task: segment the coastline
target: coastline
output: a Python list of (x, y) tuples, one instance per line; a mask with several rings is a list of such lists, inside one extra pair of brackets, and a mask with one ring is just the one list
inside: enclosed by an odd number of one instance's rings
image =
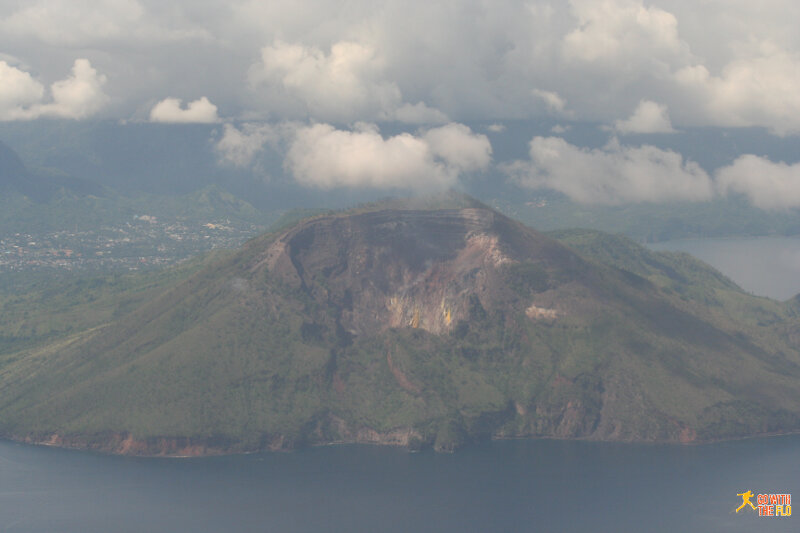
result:
[(226, 447), (209, 445), (209, 439), (191, 439), (183, 437), (159, 437), (136, 439), (129, 434), (123, 436), (119, 434), (106, 441), (78, 436), (63, 437), (55, 433), (39, 439), (28, 436), (22, 438), (4, 435), (0, 436), (0, 441), (30, 446), (45, 447), (123, 457), (182, 459), (244, 455), (273, 452), (286, 453), (319, 447), (361, 445), (394, 447), (413, 453), (429, 449), (439, 453), (454, 453), (482, 442), (497, 441), (552, 441), (642, 445), (695, 446), (699, 447), (721, 443), (799, 435), (800, 430), (773, 432), (727, 438), (688, 441), (676, 440), (618, 440), (587, 437), (570, 438), (542, 435), (522, 435), (518, 436), (496, 435), (488, 439), (474, 439), (456, 447), (437, 450), (433, 445), (414, 446), (396, 439), (345, 439), (296, 444), (290, 442), (282, 436), (273, 437), (268, 446), (249, 448), (233, 445)]

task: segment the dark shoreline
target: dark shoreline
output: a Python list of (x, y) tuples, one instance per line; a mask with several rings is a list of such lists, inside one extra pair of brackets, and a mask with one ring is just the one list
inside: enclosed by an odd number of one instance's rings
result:
[[(137, 453), (123, 452), (112, 446), (105, 446), (99, 443), (90, 443), (78, 444), (78, 437), (56, 443), (51, 440), (38, 440), (0, 436), (0, 441), (21, 445), (91, 453), (108, 456), (162, 459), (186, 459), (249, 455), (263, 453), (290, 453), (315, 448), (338, 446), (370, 446), (403, 449), (409, 453), (432, 451), (436, 453), (455, 453), (483, 443), (509, 441), (545, 441), (598, 443), (620, 445), (655, 446), (700, 447), (722, 443), (800, 435), (800, 430), (794, 431), (774, 432), (736, 437), (686, 442), (675, 440), (607, 440), (588, 438), (564, 438), (549, 436), (495, 436), (489, 439), (473, 440), (452, 450), (434, 450), (433, 446), (415, 448), (407, 445), (361, 440), (335, 441), (315, 443), (289, 447), (270, 447), (254, 449), (212, 448), (195, 441), (187, 446), (195, 451), (203, 450), (203, 453)], [(186, 438), (171, 438), (171, 440), (181, 440)], [(157, 442), (165, 439), (155, 438)]]

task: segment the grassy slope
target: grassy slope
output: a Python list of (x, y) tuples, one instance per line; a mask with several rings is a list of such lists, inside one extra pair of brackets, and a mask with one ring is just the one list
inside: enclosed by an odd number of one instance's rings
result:
[(160, 292), (222, 255), (218, 252), (157, 272), (99, 275), (88, 276), (70, 273), (8, 273), (3, 276), (4, 283), (0, 287), (0, 365), (50, 343), (73, 337), (122, 317)]
[[(678, 406), (671, 413), (689, 412), (699, 405), (691, 399), (713, 398), (715, 402), (704, 407), (694, 419), (706, 438), (719, 438), (734, 435), (748, 425), (764, 432), (775, 431), (783, 423), (795, 424), (797, 410), (798, 346), (798, 341), (786, 332), (796, 328), (798, 314), (793, 302), (780, 302), (747, 294), (717, 271), (688, 254), (671, 252), (653, 252), (622, 236), (614, 236), (590, 230), (567, 230), (549, 234), (585, 255), (641, 276), (651, 282), (678, 309), (690, 314), (697, 325), (708, 325), (714, 329), (699, 328), (694, 339), (707, 350), (697, 351), (697, 347), (685, 346), (663, 351), (662, 369), (670, 373), (644, 371), (648, 391), (658, 391), (659, 404)], [(668, 378), (670, 374), (683, 374), (690, 387), (677, 392), (673, 387), (677, 382)], [(671, 340), (687, 334), (692, 322), (677, 329)], [(763, 399), (761, 406), (751, 402), (753, 398)], [(738, 425), (730, 420), (722, 422), (725, 417), (740, 420)], [(631, 366), (641, 366), (641, 361), (631, 361)], [(645, 317), (649, 310), (643, 309), (642, 313)]]
[[(509, 269), (504, 305), (486, 311), (477, 303), (468, 322), (458, 325), (450, 335), (438, 336), (416, 329), (391, 330), (380, 336), (351, 339), (322, 318), (334, 314), (300, 291), (270, 283), (269, 274), (249, 275), (241, 266), (272, 237), (267, 235), (251, 241), (241, 254), (206, 261), (202, 267), (167, 272), (155, 279), (136, 277), (110, 282), (77, 282), (65, 292), (4, 296), (1, 330), (8, 340), (0, 360), (0, 433), (19, 435), (54, 432), (97, 436), (128, 430), (140, 438), (167, 436), (211, 438), (234, 449), (257, 449), (279, 434), (291, 442), (334, 440), (343, 436), (329, 421), (340, 418), (351, 428), (368, 427), (382, 432), (412, 426), (424, 440), (448, 448), (470, 435), (491, 434), (676, 440), (688, 430), (703, 440), (798, 428), (798, 351), (793, 339), (795, 306), (746, 295), (716, 271), (684, 254), (651, 252), (624, 238), (577, 230), (553, 235), (599, 264), (577, 274), (584, 282), (550, 279), (542, 286), (541, 272)], [(574, 312), (555, 322), (531, 322), (515, 303), (550, 294)], [(150, 301), (115, 324), (103, 325), (146, 300)]]

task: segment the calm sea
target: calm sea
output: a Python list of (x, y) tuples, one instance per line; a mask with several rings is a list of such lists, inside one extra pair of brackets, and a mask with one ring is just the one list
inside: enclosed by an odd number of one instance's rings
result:
[(800, 292), (800, 238), (782, 237), (757, 237), (753, 238), (702, 239), (669, 241), (647, 245), (653, 250), (685, 251), (706, 262), (736, 282), (744, 289), (754, 294), (784, 300), (792, 297)]
[(436, 532), (701, 531), (705, 532), (800, 531), (800, 517), (777, 518), (759, 517), (749, 507), (737, 514), (733, 511), (743, 501), (736, 493), (790, 493), (800, 498), (800, 436), (785, 436), (696, 446), (616, 444), (543, 440), (491, 442), (475, 445), (451, 455), (428, 452), (412, 454), (398, 449), (364, 446), (321, 447), (295, 452), (194, 459), (150, 459), (118, 457), (0, 442), (0, 531), (11, 533), (210, 532)]

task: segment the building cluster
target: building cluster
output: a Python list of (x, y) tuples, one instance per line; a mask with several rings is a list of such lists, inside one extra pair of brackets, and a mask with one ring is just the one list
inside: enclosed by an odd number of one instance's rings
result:
[(34, 233), (13, 233), (0, 235), (0, 272), (57, 269), (76, 270), (80, 269), (101, 270), (113, 269), (136, 270), (148, 267), (168, 265), (216, 248), (235, 248), (265, 228), (247, 223), (233, 223), (229, 220), (207, 220), (197, 221), (175, 220), (167, 221), (146, 215), (136, 215), (133, 219), (118, 226), (106, 226), (88, 230), (69, 229), (38, 234)]

